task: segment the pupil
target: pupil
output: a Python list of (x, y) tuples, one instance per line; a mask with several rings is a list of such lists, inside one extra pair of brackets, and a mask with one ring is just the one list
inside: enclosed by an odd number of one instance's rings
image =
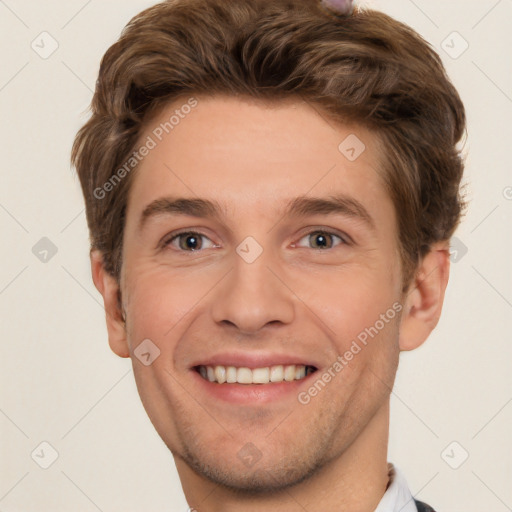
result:
[(196, 244), (197, 246), (198, 240), (195, 235), (190, 235), (186, 237), (186, 244), (187, 248), (194, 250), (197, 249)]
[(315, 245), (319, 247), (324, 247), (328, 246), (327, 238), (324, 235), (320, 234), (317, 234), (313, 235), (315, 238)]

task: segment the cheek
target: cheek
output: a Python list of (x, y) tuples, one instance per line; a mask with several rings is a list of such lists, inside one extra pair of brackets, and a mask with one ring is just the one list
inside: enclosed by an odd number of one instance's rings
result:
[(151, 270), (138, 267), (137, 272), (132, 273), (131, 277), (127, 279), (127, 288), (129, 292), (127, 299), (127, 313), (131, 326), (132, 342), (135, 344), (145, 338), (157, 340), (168, 340), (170, 333), (174, 333), (179, 327), (180, 323), (198, 302), (204, 293), (204, 285), (198, 277), (186, 277), (173, 275), (169, 272), (162, 271), (157, 268)]
[(342, 404), (355, 400), (357, 402), (383, 396), (392, 384), (398, 356), (398, 325), (400, 305), (394, 286), (390, 286), (388, 273), (380, 270), (370, 271), (368, 267), (353, 268), (343, 272), (331, 272), (328, 279), (322, 279), (324, 286), (311, 286), (312, 280), (303, 279), (303, 290), (309, 290), (307, 297), (304, 301), (321, 319), (324, 333), (331, 341), (333, 349), (338, 356), (332, 361), (331, 370), (336, 376), (333, 380), (332, 392), (339, 398), (330, 397), (335, 401), (339, 399)]
[(390, 320), (397, 315), (392, 306), (397, 300), (396, 286), (390, 286), (389, 272), (371, 271), (367, 268), (356, 268), (352, 267), (337, 272), (326, 270), (323, 276), (319, 274), (302, 276), (297, 275), (293, 289), (304, 302), (323, 322), (324, 329), (329, 336), (339, 339), (341, 343), (340, 350), (348, 342), (378, 322), (381, 327), (381, 315), (385, 315), (386, 325), (385, 331)]

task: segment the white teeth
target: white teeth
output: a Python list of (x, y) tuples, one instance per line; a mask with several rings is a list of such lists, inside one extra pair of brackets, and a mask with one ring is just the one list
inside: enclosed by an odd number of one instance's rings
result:
[(270, 381), (273, 382), (281, 382), (284, 378), (284, 372), (283, 367), (282, 365), (278, 365), (276, 366), (272, 366), (270, 369)]
[(259, 369), (254, 369), (252, 372), (252, 383), (257, 383), (264, 384), (269, 382), (269, 376), (270, 372), (269, 368), (257, 368)]
[(237, 381), (237, 370), (235, 367), (231, 366), (230, 366), (226, 368), (227, 383), (236, 383)]
[(251, 369), (247, 367), (224, 366), (218, 365), (213, 367), (209, 366), (199, 366), (199, 372), (202, 377), (211, 382), (226, 383), (253, 384), (267, 384), (273, 382), (278, 382), (298, 380), (302, 379), (314, 371), (311, 367), (303, 365), (275, 365), (270, 367), (266, 367)]
[(241, 367), (237, 369), (237, 383), (246, 384), (251, 384), (252, 382), (252, 372), (249, 368), (243, 367)]
[(221, 366), (216, 366), (214, 372), (217, 382), (222, 383), (226, 381), (226, 371), (225, 367)]
[(295, 365), (289, 365), (291, 366), (286, 366), (284, 370), (284, 380), (286, 381), (290, 381), (295, 380), (295, 369), (296, 371)]
[(296, 366), (295, 377), (296, 380), (298, 380), (304, 377), (305, 377), (306, 369), (306, 367), (304, 366)]

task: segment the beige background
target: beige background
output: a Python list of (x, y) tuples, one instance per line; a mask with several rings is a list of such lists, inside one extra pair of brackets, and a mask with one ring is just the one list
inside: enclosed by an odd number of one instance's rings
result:
[[(171, 455), (155, 432), (139, 400), (129, 361), (117, 358), (108, 347), (101, 298), (91, 281), (88, 257), (88, 235), (79, 183), (68, 163), (73, 136), (86, 119), (101, 56), (117, 38), (123, 26), (136, 13), (155, 2), (139, 0), (47, 0), (0, 0), (0, 128), (1, 154), (0, 225), (4, 247), (0, 269), (1, 346), (0, 447), (0, 512), (183, 511), (187, 508)], [(428, 342), (417, 351), (403, 354), (393, 396), (389, 457), (405, 474), (413, 494), (434, 506), (440, 512), (504, 512), (512, 508), (512, 344), (509, 333), (512, 322), (511, 220), (512, 216), (511, 121), (512, 108), (511, 37), (512, 1), (380, 0), (370, 4), (415, 27), (439, 52), (467, 107), (469, 125), (467, 176), (470, 210), (457, 234), (459, 253), (453, 266), (442, 319)], [(32, 250), (46, 236), (58, 250), (43, 263)], [(58, 49), (45, 60), (30, 47), (33, 40), (41, 54), (58, 41)], [(52, 449), (41, 442), (48, 442), (59, 456), (47, 470), (39, 466), (51, 462)]]

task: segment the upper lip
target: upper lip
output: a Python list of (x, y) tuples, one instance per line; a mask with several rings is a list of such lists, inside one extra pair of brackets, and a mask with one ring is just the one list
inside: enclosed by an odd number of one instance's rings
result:
[(261, 352), (227, 352), (225, 353), (219, 353), (203, 359), (195, 363), (192, 367), (203, 366), (224, 366), (247, 367), (253, 369), (281, 365), (296, 365), (313, 366), (318, 370), (318, 364), (311, 359), (292, 354)]

